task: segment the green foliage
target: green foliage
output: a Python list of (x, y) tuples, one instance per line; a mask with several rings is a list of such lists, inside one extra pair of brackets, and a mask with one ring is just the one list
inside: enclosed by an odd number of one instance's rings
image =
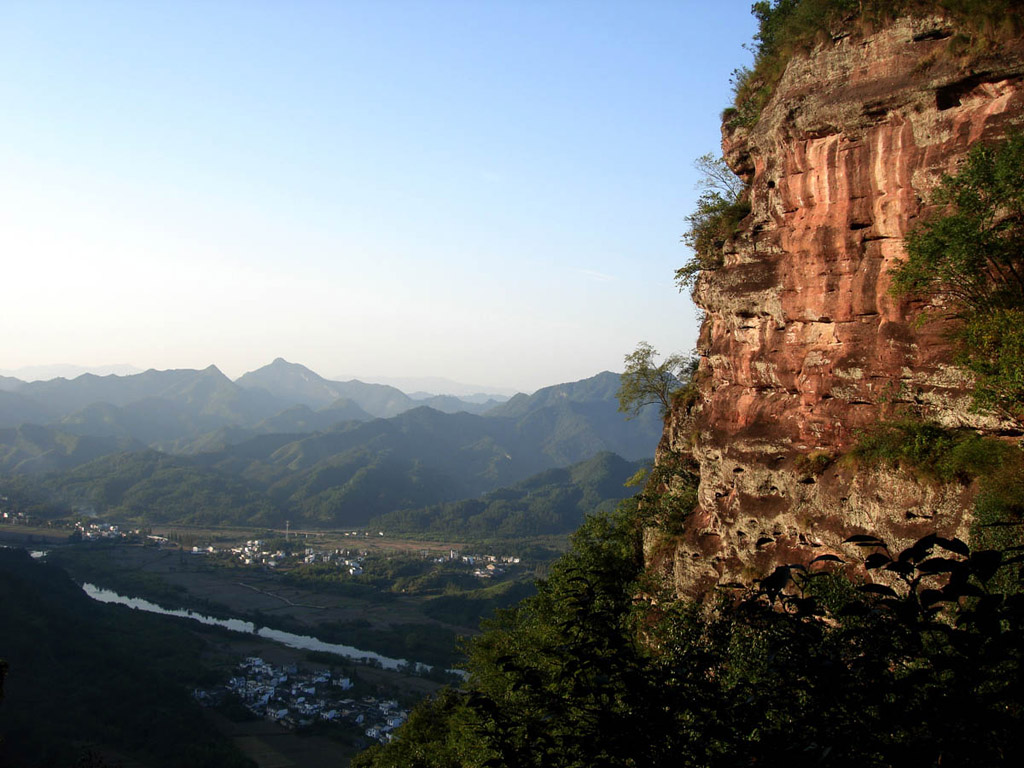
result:
[(431, 598), (423, 608), (424, 614), (434, 619), (456, 626), (477, 627), (483, 619), (489, 619), (496, 611), (510, 608), (522, 600), (533, 595), (537, 591), (533, 582), (512, 581), (499, 583), (486, 588), (446, 594)]
[(92, 601), (60, 569), (31, 560), (25, 551), (5, 549), (0, 551), (0, 636), (10, 668), (0, 715), (0, 765), (69, 766), (90, 749), (121, 752), (135, 763), (156, 766), (245, 766), (250, 764), (206, 719), (189, 693), (189, 687), (210, 682), (199, 662), (203, 644), (194, 634), (166, 619)]
[[(645, 529), (654, 534), (659, 546), (673, 548), (677, 538), (685, 532), (685, 522), (697, 505), (697, 492), (699, 481), (699, 468), (692, 459), (687, 459), (676, 453), (665, 451), (652, 471), (644, 490), (638, 497), (638, 516)], [(656, 559), (659, 553), (657, 545), (649, 554), (651, 559)]]
[(829, 41), (844, 32), (856, 31), (865, 25), (884, 24), (900, 16), (941, 14), (952, 20), (962, 31), (954, 50), (989, 50), (1003, 40), (1019, 35), (1024, 25), (1018, 0), (760, 0), (752, 5), (752, 12), (759, 25), (753, 43), (754, 62), (751, 68), (743, 68), (733, 73), (734, 105), (722, 115), (731, 126), (751, 126), (757, 123), (763, 108), (770, 98), (792, 56), (810, 50), (816, 43)]
[(835, 462), (836, 456), (830, 452), (824, 451), (812, 451), (812, 452), (798, 456), (795, 463), (795, 468), (798, 472), (811, 477), (819, 475)]
[(741, 221), (750, 213), (751, 207), (745, 196), (745, 187), (740, 179), (734, 174), (722, 158), (716, 158), (710, 154), (706, 154), (695, 160), (695, 166), (701, 175), (697, 187), (703, 190), (697, 201), (696, 210), (685, 218), (689, 226), (682, 236), (682, 242), (691, 248), (693, 255), (675, 274), (675, 281), (680, 290), (693, 288), (700, 271), (713, 270), (722, 265), (725, 244), (737, 233)]
[(959, 335), (961, 350), (956, 360), (976, 376), (973, 393), (975, 405), (981, 409), (994, 411), (1014, 420), (1019, 424), (1024, 424), (1024, 308), (1005, 309), (1001, 308), (984, 315), (973, 316), (966, 321)]
[[(1006, 551), (1024, 548), (1024, 450), (1007, 451), (1003, 464), (985, 476), (975, 501), (971, 532), (971, 542), (974, 547)], [(1024, 572), (1019, 564), (997, 574), (995, 582), (1002, 591), (1009, 593), (1020, 590), (1024, 584)]]
[(647, 405), (659, 405), (663, 416), (671, 409), (673, 393), (682, 388), (692, 377), (698, 361), (696, 357), (677, 354), (668, 355), (661, 363), (656, 362), (658, 352), (647, 341), (641, 341), (633, 352), (625, 356), (625, 366), (617, 396), (619, 403), (619, 411), (636, 416)]
[(934, 217), (908, 235), (906, 247), (908, 257), (892, 275), (896, 292), (937, 294), (953, 302), (955, 309), (962, 314), (1022, 306), (1024, 299), (1024, 134), (1015, 134), (999, 147), (977, 145), (971, 149), (965, 162), (956, 174), (944, 176), (933, 197), (933, 203), (945, 207), (943, 214)]
[(909, 418), (895, 421), (881, 423), (863, 432), (850, 455), (862, 461), (883, 463), (895, 468), (904, 467), (924, 476), (943, 482), (967, 482), (998, 469), (1003, 463), (1011, 448), (1000, 441), (983, 437), (972, 431), (948, 429), (934, 423)]
[(1017, 764), (1024, 756), (1019, 731), (1024, 722), (1024, 600), (998, 591), (996, 578), (1022, 558), (1009, 551), (971, 550), (964, 542), (929, 535), (902, 552), (890, 554), (884, 543), (870, 536), (853, 536), (848, 542), (869, 552), (862, 566), (886, 576), (875, 584), (856, 585), (834, 572), (784, 566), (740, 596), (703, 607), (682, 600), (639, 606), (635, 598), (641, 570), (635, 516), (626, 512), (590, 521), (535, 597), (501, 616), (471, 645), (468, 684), (425, 705), (390, 745), (372, 749), (354, 763), (363, 768), (390, 766), (662, 766), (815, 765), (857, 766), (928, 765), (984, 766)]
[(385, 746), (375, 746), (355, 757), (351, 764), (353, 768), (466, 768), (483, 765), (481, 756), (486, 748), (474, 733), (471, 712), (465, 704), (464, 697), (450, 689), (442, 689), (439, 693), (417, 706), (401, 729), (403, 737)]
[(476, 499), (467, 499), (415, 509), (399, 510), (374, 518), (369, 525), (386, 531), (391, 535), (430, 536), (448, 541), (474, 541), (521, 540), (526, 537), (549, 535), (567, 535), (579, 526), (587, 512), (610, 508), (632, 493), (623, 485), (643, 462), (629, 462), (614, 454), (603, 452), (585, 461), (566, 468), (548, 470), (506, 488), (501, 488)]
[(943, 207), (943, 213), (930, 219), (910, 233), (906, 242), (907, 258), (893, 271), (893, 287), (896, 294), (936, 295), (961, 322), (955, 335), (959, 349), (957, 362), (975, 374), (975, 405), (1024, 423), (1024, 134), (1013, 134), (1001, 146), (975, 146), (957, 174), (943, 177), (933, 201)]

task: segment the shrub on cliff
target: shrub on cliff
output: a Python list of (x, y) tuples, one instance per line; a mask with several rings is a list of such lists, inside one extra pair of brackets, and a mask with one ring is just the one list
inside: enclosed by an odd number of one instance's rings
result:
[(985, 438), (970, 430), (953, 430), (934, 423), (911, 418), (880, 422), (860, 434), (858, 442), (851, 452), (852, 457), (870, 464), (880, 463), (895, 468), (904, 468), (921, 477), (943, 482), (957, 482), (968, 483), (976, 479), (999, 471), (1013, 451), (1011, 447), (998, 441)]
[(944, 176), (932, 199), (943, 210), (910, 233), (906, 241), (907, 258), (893, 272), (894, 291), (900, 295), (914, 294), (938, 297), (961, 323), (955, 335), (959, 347), (958, 362), (975, 374), (975, 403), (1024, 424), (1024, 134), (1015, 134), (1000, 146), (974, 146), (958, 174)]
[(734, 127), (755, 125), (793, 55), (810, 50), (816, 43), (827, 41), (864, 25), (883, 24), (901, 16), (941, 15), (951, 19), (961, 31), (952, 50), (988, 49), (999, 41), (1018, 36), (1024, 28), (1024, 17), (1019, 0), (760, 0), (752, 5), (752, 12), (759, 25), (753, 43), (754, 61), (752, 67), (737, 70), (733, 76), (734, 104), (723, 113), (723, 119)]
[(680, 290), (693, 288), (700, 272), (721, 267), (725, 244), (737, 233), (740, 222), (749, 214), (751, 209), (742, 180), (735, 175), (722, 158), (717, 158), (708, 153), (695, 160), (695, 166), (702, 176), (696, 186), (703, 191), (697, 201), (696, 210), (685, 218), (689, 226), (682, 236), (682, 242), (692, 249), (693, 255), (675, 274), (675, 281)]

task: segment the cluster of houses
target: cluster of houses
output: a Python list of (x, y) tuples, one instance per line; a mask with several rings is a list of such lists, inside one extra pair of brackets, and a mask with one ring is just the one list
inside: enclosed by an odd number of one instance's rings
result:
[[(23, 512), (4, 511), (0, 511), (0, 522), (8, 524), (23, 525), (32, 525), (36, 521), (30, 516)], [(0, 501), (7, 501), (6, 497), (0, 497)]]
[(214, 705), (221, 702), (228, 692), (236, 694), (247, 709), (254, 714), (293, 728), (309, 726), (318, 721), (345, 722), (362, 728), (367, 737), (383, 742), (390, 741), (392, 732), (408, 718), (408, 711), (400, 708), (395, 700), (383, 700), (371, 697), (355, 699), (345, 695), (353, 686), (350, 678), (333, 676), (329, 671), (300, 670), (297, 666), (276, 667), (258, 657), (249, 657), (239, 664), (236, 675), (232, 676), (225, 686), (213, 689), (196, 689), (193, 695), (203, 705)]
[[(346, 549), (320, 549), (305, 547), (303, 553), (290, 555), (282, 550), (270, 551), (263, 540), (255, 539), (225, 551), (244, 565), (276, 568), (300, 562), (308, 565), (319, 564), (331, 564), (353, 576), (361, 576), (364, 571), (364, 562), (369, 553), (365, 550), (358, 552)], [(471, 567), (474, 576), (481, 579), (493, 578), (505, 573), (509, 566), (520, 565), (521, 559), (515, 556), (501, 556), (490, 554), (464, 554), (452, 548), (447, 555), (431, 556), (424, 550), (424, 556), (430, 556), (436, 563), (459, 562)], [(220, 551), (212, 546), (194, 546), (191, 551), (196, 555), (216, 554)]]
[[(247, 540), (244, 545), (232, 548), (228, 551), (243, 564), (249, 566), (254, 565), (275, 568), (284, 564), (288, 561), (294, 562), (300, 559), (304, 564), (331, 563), (357, 577), (363, 573), (363, 555), (355, 557), (347, 550), (336, 549), (330, 550), (317, 550), (306, 546), (302, 555), (289, 555), (281, 549), (273, 551), (267, 549), (262, 539)], [(193, 554), (217, 554), (218, 550), (212, 546), (202, 547), (194, 546), (192, 550)]]
[(474, 567), (473, 574), (476, 578), (487, 579), (503, 574), (509, 565), (518, 565), (521, 561), (519, 557), (512, 556), (480, 555), (474, 554), (464, 555), (452, 549), (449, 556), (453, 560), (458, 560)]
[(338, 549), (327, 551), (319, 551), (312, 548), (306, 548), (303, 559), (304, 564), (327, 563), (332, 563), (344, 570), (348, 571), (350, 575), (357, 576), (363, 574), (363, 555), (352, 557), (350, 551)]
[[(308, 564), (331, 564), (353, 576), (364, 574), (364, 561), (369, 552), (344, 549), (317, 549), (306, 546), (304, 552), (291, 554), (281, 549), (270, 549), (263, 539), (251, 539), (240, 545), (226, 549), (219, 549), (211, 545), (191, 546), (192, 555), (218, 555), (228, 557), (244, 565), (271, 569), (301, 563)], [(520, 565), (520, 557), (488, 554), (465, 554), (452, 548), (447, 554), (435, 556), (425, 550), (422, 554), (438, 563), (457, 562), (468, 566), (474, 576), (480, 579), (490, 579), (503, 575), (510, 566)], [(101, 522), (75, 522), (75, 530), (82, 541), (93, 541), (103, 539), (130, 539), (160, 546), (170, 543), (167, 537), (151, 534), (143, 536), (141, 531), (122, 532), (118, 525)], [(0, 522), (24, 522), (24, 513), (0, 512)]]
[[(265, 541), (258, 539), (246, 541), (244, 545), (231, 548), (230, 552), (246, 565), (261, 565), (273, 568), (278, 566), (287, 556), (283, 550), (270, 551), (265, 548)], [(193, 548), (194, 553), (197, 548)]]
[[(121, 531), (118, 525), (103, 523), (104, 522), (84, 523), (79, 521), (74, 524), (74, 530), (81, 536), (82, 540), (94, 541), (104, 539), (120, 539), (127, 538), (128, 534)], [(132, 532), (137, 534), (137, 531)]]

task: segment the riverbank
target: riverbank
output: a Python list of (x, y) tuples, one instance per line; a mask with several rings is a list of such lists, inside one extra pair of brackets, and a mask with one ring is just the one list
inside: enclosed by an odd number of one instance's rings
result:
[[(521, 566), (518, 575), (505, 574), (493, 579), (476, 579), (469, 573), (470, 565), (461, 566), (467, 573), (454, 572), (451, 564), (439, 563), (430, 553), (370, 554), (365, 561), (367, 575), (353, 578), (331, 565), (296, 578), (295, 571), (243, 565), (226, 556), (208, 556), (172, 546), (142, 546), (100, 541), (52, 548), (50, 557), (81, 583), (88, 582), (127, 596), (143, 598), (169, 609), (185, 608), (216, 617), (230, 617), (293, 634), (316, 637), (326, 643), (348, 645), (395, 659), (408, 659), (442, 669), (460, 666), (459, 638), (476, 634), (480, 619), (495, 609), (510, 605), (532, 590), (534, 572)], [(409, 581), (408, 571), (421, 572), (427, 572), (416, 585)]]

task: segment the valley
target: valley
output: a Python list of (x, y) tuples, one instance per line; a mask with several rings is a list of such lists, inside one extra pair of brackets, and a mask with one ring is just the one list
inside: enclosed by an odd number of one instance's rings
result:
[[(6, 145), (50, 159), (50, 148), (30, 141), (72, 124), (87, 185), (27, 161), (4, 233), (15, 232), (9, 366), (90, 356), (208, 367), (53, 369), (69, 378), (0, 377), (0, 768), (638, 768), (788, 766), (976, 768), (1024, 764), (1024, 13), (1020, 0), (765, 0), (754, 3), (496, 3), (256, 5), (227, 20), (218, 6), (125, 24), (91, 8), (115, 33), (80, 24), (64, 51), (28, 34), (26, 63), (109, 61), (135, 72), (121, 47), (162, 51), (131, 83), (95, 67), (88, 77), (144, 91), (122, 122), (160, 117), (126, 143), (95, 91), (69, 98), (45, 79), (12, 109), (12, 124), (50, 98), (91, 106), (61, 121), (39, 111), (37, 126)], [(539, 371), (573, 372), (530, 393), (458, 384), (435, 373), (479, 381), (538, 381)], [(279, 353), (338, 369), (387, 372), (389, 384), (319, 374)], [(697, 155), (691, 175), (671, 162), (658, 123)], [(209, 112), (247, 94), (260, 101), (244, 125)], [(154, 30), (176, 42), (201, 66), (182, 79)], [(137, 164), (140, 193), (157, 178), (166, 197), (111, 195)], [(723, 56), (725, 35), (743, 31), (749, 67)], [(90, 136), (102, 136), (103, 174), (87, 166)], [(57, 193), (80, 186), (96, 197), (95, 211)], [(677, 302), (696, 306), (696, 323), (656, 295), (662, 289)], [(36, 302), (19, 276), (32, 276), (45, 291)], [(688, 252), (656, 254), (681, 240)]]
[[(471, 563), (452, 559), (453, 547), (466, 552), (465, 545), (393, 539), (339, 532), (281, 532), (180, 528), (160, 528), (144, 537), (110, 536), (108, 525), (94, 525), (95, 540), (68, 544), (68, 534), (51, 527), (0, 525), (0, 543), (44, 548), (44, 562), (70, 573), (79, 584), (88, 583), (132, 597), (141, 597), (167, 609), (188, 609), (219, 618), (229, 618), (360, 649), (349, 657), (303, 647), (291, 647), (261, 634), (231, 631), (181, 618), (152, 616), (153, 623), (169, 623), (199, 640), (193, 662), (203, 668), (204, 690), (222, 691), (239, 661), (256, 656), (278, 667), (319, 670), (352, 680), (354, 687), (343, 696), (354, 701), (396, 700), (404, 709), (460, 677), (444, 670), (460, 665), (459, 638), (479, 632), (479, 620), (533, 592), (533, 579), (544, 572), (565, 541), (549, 538), (521, 543), (535, 556), (480, 578)], [(373, 723), (361, 727), (339, 715), (337, 724), (308, 718), (295, 709), (294, 719), (256, 717), (238, 708), (208, 705), (203, 711), (206, 719), (260, 766), (346, 765), (349, 757), (375, 740), (364, 733)], [(245, 565), (239, 556), (257, 535), (280, 534), (274, 547), (293, 542), (296, 555), (272, 570), (262, 563)], [(364, 565), (362, 575), (342, 580), (324, 578), (342, 571), (337, 565), (326, 571), (306, 563), (313, 553), (332, 553), (343, 548)], [(172, 539), (208, 542), (204, 547), (175, 543)], [(14, 673), (19, 676), (26, 662), (14, 656)], [(397, 660), (383, 664), (370, 660), (377, 654)], [(488, 553), (480, 553), (479, 563), (488, 562)], [(108, 660), (119, 664), (118, 653)], [(289, 709), (283, 702), (275, 711)]]
[[(80, 593), (54, 605), (54, 621), (63, 610), (83, 611), (104, 625), (130, 609), (106, 601), (152, 606), (145, 623), (194, 638), (184, 645), (204, 696), (203, 718), (259, 766), (345, 764), (350, 755), (392, 732), (385, 720), (355, 723), (360, 711), (369, 717), (378, 699), (399, 701), (405, 710), (443, 685), (462, 681), (463, 639), (477, 634), (483, 620), (529, 596), (585, 516), (611, 508), (635, 491), (625, 484), (648, 464), (660, 422), (655, 413), (628, 422), (617, 408), (618, 375), (609, 373), (507, 399), (409, 396), (386, 385), (326, 381), (307, 369), (279, 360), (232, 383), (214, 368), (31, 382), (4, 379), (0, 388), (0, 543), (45, 553), (37, 568), (59, 569), (100, 603)], [(276, 696), (273, 711), (226, 686), (239, 662), (257, 656), (278, 668), (311, 668), (353, 679), (352, 706), (329, 697), (315, 706), (293, 692), (268, 688), (260, 696)], [(53, 742), (66, 755), (95, 740), (103, 760), (138, 760), (141, 753), (87, 727)], [(39, 662), (27, 652), (7, 654), (14, 676), (36, 669)], [(48, 729), (39, 722), (24, 738), (46, 740)], [(197, 704), (178, 703), (182, 716), (195, 717)], [(244, 632), (191, 620), (203, 615)], [(97, 698), (120, 694), (98, 683)], [(95, 668), (121, 663), (121, 650)], [(27, 624), (25, 640), (31, 643), (36, 627)]]

